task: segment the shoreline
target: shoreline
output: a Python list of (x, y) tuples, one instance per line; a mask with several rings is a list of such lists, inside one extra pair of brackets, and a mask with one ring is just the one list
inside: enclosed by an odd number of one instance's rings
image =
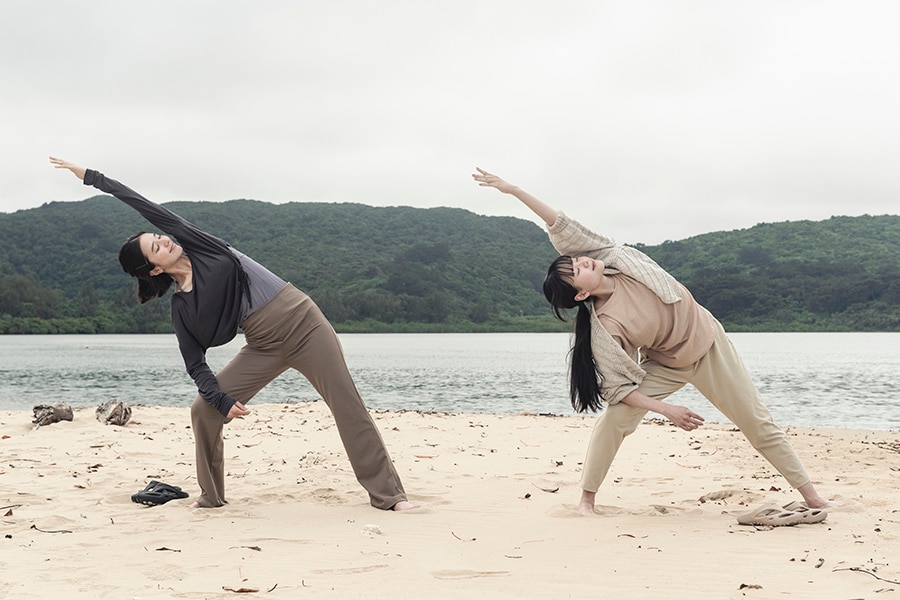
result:
[[(101, 598), (228, 598), (244, 587), (274, 598), (333, 597), (378, 593), (409, 597), (456, 598), (465, 593), (494, 597), (596, 596), (598, 590), (638, 597), (703, 598), (848, 597), (900, 597), (900, 547), (900, 431), (784, 427), (822, 494), (845, 503), (822, 523), (770, 529), (738, 525), (734, 516), (766, 501), (784, 504), (800, 498), (730, 424), (707, 424), (691, 434), (650, 419), (626, 440), (596, 500), (601, 514), (585, 518), (576, 513), (581, 462), (595, 417), (371, 411), (416, 510), (399, 514), (372, 509), (349, 467), (332, 420), (323, 402), (251, 405), (252, 415), (225, 426), (228, 506), (218, 509), (187, 509), (196, 494), (189, 408), (134, 406), (131, 421), (123, 427), (98, 423), (93, 408), (75, 409), (75, 420), (33, 428), (31, 411), (0, 411), (0, 564), (10, 598), (82, 597)], [(191, 497), (150, 508), (129, 500), (152, 478), (182, 487)]]

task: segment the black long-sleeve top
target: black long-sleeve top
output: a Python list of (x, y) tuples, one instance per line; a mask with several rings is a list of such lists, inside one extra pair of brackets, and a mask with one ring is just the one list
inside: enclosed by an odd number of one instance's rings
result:
[(202, 230), (171, 211), (149, 200), (117, 181), (106, 177), (100, 172), (88, 169), (85, 174), (84, 183), (114, 196), (134, 209), (150, 223), (176, 239), (190, 259), (192, 267), (192, 290), (173, 294), (171, 300), (171, 318), (187, 372), (195, 382), (201, 396), (226, 417), (236, 400), (219, 388), (216, 378), (206, 361), (206, 352), (209, 348), (226, 344), (235, 337), (241, 317), (242, 299), (249, 296), (247, 277), (238, 260), (226, 242)]

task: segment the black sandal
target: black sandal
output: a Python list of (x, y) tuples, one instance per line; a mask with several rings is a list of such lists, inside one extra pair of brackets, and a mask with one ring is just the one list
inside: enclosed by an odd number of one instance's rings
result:
[(145, 488), (139, 492), (131, 496), (131, 500), (136, 503), (152, 506), (163, 504), (171, 500), (188, 498), (188, 494), (179, 487), (166, 484), (155, 480), (149, 482)]

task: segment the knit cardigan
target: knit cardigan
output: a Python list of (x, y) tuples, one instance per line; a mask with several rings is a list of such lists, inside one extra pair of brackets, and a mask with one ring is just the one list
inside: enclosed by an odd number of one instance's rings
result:
[[(548, 229), (550, 241), (560, 254), (574, 257), (585, 256), (602, 261), (605, 265), (604, 274), (623, 273), (646, 286), (666, 304), (671, 304), (681, 301), (680, 285), (676, 280), (649, 257), (635, 248), (617, 244), (614, 240), (596, 233), (560, 212), (555, 222)], [(600, 397), (610, 404), (616, 404), (638, 387), (647, 373), (639, 366), (639, 356), (629, 356), (605, 329), (591, 305), (591, 345), (595, 366), (601, 378), (600, 387)]]

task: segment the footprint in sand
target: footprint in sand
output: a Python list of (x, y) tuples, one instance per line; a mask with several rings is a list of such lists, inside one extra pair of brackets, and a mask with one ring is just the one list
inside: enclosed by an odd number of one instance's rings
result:
[(576, 505), (556, 505), (547, 511), (548, 516), (559, 518), (578, 518), (582, 516), (578, 511)]
[(415, 504), (425, 504), (437, 506), (444, 505), (448, 505), (453, 502), (445, 497), (435, 495), (419, 494), (409, 495), (408, 500)]
[(719, 491), (711, 492), (704, 495), (699, 499), (702, 501), (711, 501), (724, 500), (729, 498), (735, 495), (739, 491), (735, 490), (724, 489)]
[(651, 505), (645, 509), (632, 511), (633, 514), (659, 515), (686, 514), (697, 513), (701, 512), (699, 508), (689, 507), (682, 507), (671, 505)]
[(438, 579), (466, 579), (492, 577), (503, 577), (511, 574), (507, 571), (484, 571), (462, 570), (441, 570), (439, 571), (432, 571), (432, 576)]
[[(553, 507), (547, 511), (548, 516), (559, 518), (579, 518), (584, 516), (578, 510), (577, 506), (573, 504), (561, 504)], [(603, 516), (620, 515), (630, 512), (621, 507), (605, 505), (596, 505), (594, 511), (596, 516)]]
[(327, 574), (336, 575), (355, 574), (364, 573), (387, 568), (389, 566), (385, 564), (377, 564), (369, 566), (352, 568), (326, 569), (315, 569), (311, 571), (316, 574)]

